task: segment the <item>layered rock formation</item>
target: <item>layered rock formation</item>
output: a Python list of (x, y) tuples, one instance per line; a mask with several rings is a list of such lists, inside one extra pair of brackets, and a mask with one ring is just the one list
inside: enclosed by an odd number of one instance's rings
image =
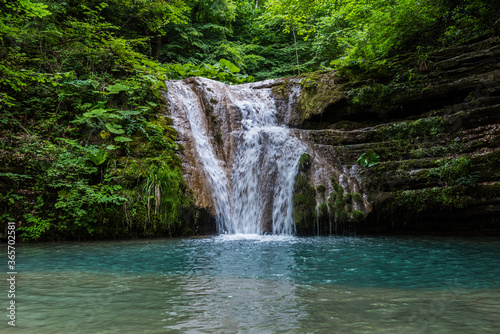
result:
[[(296, 90), (297, 81), (285, 81), (273, 89), (280, 105), (290, 111), (287, 122), (291, 126), (309, 130), (307, 140), (313, 143), (317, 150), (330, 157), (359, 180), (359, 190), (372, 206), (372, 210), (365, 210), (366, 217), (353, 216), (353, 194), (339, 189), (336, 200), (329, 204), (339, 233), (350, 233), (354, 222), (357, 233), (458, 233), (499, 234), (500, 227), (500, 37), (493, 36), (458, 47), (430, 54), (426, 57), (410, 55), (400, 61), (396, 69), (385, 65), (367, 71), (354, 68), (351, 72), (315, 74), (301, 77), (300, 84), (303, 91), (293, 108), (287, 108), (288, 95)], [(358, 166), (357, 159), (368, 150), (380, 156), (380, 163), (370, 167)], [(343, 194), (345, 205), (337, 198)]]

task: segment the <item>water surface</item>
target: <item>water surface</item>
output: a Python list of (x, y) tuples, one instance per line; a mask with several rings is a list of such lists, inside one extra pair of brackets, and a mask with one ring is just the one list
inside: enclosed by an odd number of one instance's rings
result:
[[(210, 238), (73, 243), (59, 243), (24, 245), (18, 248), (17, 304), (17, 327), (4, 332), (33, 333), (376, 333), (496, 333), (500, 327), (500, 239), (378, 238), (322, 237), (312, 238), (247, 235), (224, 235)], [(2, 250), (2, 261), (6, 264), (6, 251)], [(7, 282), (2, 282), (2, 290), (7, 291)], [(5, 318), (0, 328), (8, 327)]]

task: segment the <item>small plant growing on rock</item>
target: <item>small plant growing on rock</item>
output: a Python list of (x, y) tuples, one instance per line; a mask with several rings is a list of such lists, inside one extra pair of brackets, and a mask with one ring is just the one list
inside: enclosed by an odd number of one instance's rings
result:
[(312, 160), (310, 155), (307, 153), (303, 153), (300, 158), (299, 161), (298, 168), (299, 166), (299, 172), (305, 172), (310, 168)]
[(478, 181), (479, 177), (479, 171), (476, 171), (457, 179), (456, 183), (460, 185), (467, 186), (475, 187)]
[(215, 135), (215, 140), (217, 144), (222, 145), (223, 141), (222, 140), (222, 136), (220, 132), (218, 130), (217, 133)]
[(370, 150), (365, 153), (364, 153), (359, 157), (357, 161), (359, 165), (366, 167), (371, 167), (376, 165), (380, 163), (380, 157), (374, 152)]

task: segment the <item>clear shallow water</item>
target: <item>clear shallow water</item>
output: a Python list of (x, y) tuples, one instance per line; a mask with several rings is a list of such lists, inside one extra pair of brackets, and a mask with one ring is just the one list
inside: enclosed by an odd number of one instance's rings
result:
[[(202, 239), (188, 239), (22, 245), (18, 249), (17, 304), (17, 326), (1, 332), (40, 333), (384, 333), (498, 333), (500, 326), (500, 240), (411, 238), (305, 238), (247, 235), (228, 235)], [(2, 261), (7, 264), (6, 251), (2, 248)], [(2, 281), (0, 288), (7, 292), (7, 283)], [(8, 327), (5, 318), (0, 329)]]

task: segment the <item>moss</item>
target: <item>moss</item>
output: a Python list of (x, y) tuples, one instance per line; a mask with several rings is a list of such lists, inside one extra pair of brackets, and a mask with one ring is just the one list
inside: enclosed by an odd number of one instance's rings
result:
[(335, 220), (338, 222), (347, 222), (349, 217), (349, 215), (347, 211), (342, 209), (343, 210), (337, 210), (335, 213)]
[(423, 189), (402, 191), (398, 192), (390, 204), (391, 208), (396, 210), (403, 209), (408, 213), (415, 214), (433, 209), (444, 210), (464, 208), (468, 202), (468, 198), (464, 196), (462, 189), (456, 187), (452, 188), (446, 188), (434, 187)]
[(335, 192), (335, 197), (334, 208), (337, 209), (343, 206), (344, 202), (344, 190), (341, 185), (340, 186), (332, 176), (331, 180), (333, 188), (334, 186)]
[(323, 202), (318, 205), (317, 215), (318, 214), (319, 233), (322, 234), (329, 234), (330, 232), (330, 223), (328, 205), (326, 202)]
[(412, 139), (418, 137), (426, 137), (435, 136), (444, 131), (447, 125), (447, 123), (443, 117), (431, 117), (429, 118), (424, 118), (414, 121), (408, 121), (396, 123), (386, 126), (381, 127), (376, 130), (376, 137), (382, 140), (399, 140)]
[(299, 172), (305, 172), (309, 170), (312, 162), (312, 160), (311, 156), (307, 153), (303, 153), (300, 157), (298, 165)]
[(318, 211), (321, 213), (319, 214), (324, 214), (326, 212), (327, 214), (328, 210), (328, 207), (326, 202), (321, 203), (318, 207)]
[(311, 141), (317, 144), (336, 146), (342, 145), (345, 141), (344, 135), (342, 133), (334, 131), (312, 131), (309, 136), (310, 136)]
[(307, 120), (316, 115), (321, 115), (327, 107), (332, 104), (337, 103), (345, 98), (345, 94), (342, 89), (342, 85), (334, 83), (339, 80), (336, 76), (335, 72), (321, 73), (323, 72), (315, 72), (302, 77), (302, 82), (301, 84), (303, 89), (300, 95), (296, 112), (297, 112), (297, 123), (302, 124)]
[(294, 211), (293, 216), (297, 231), (297, 233), (301, 235), (314, 234), (315, 229), (316, 213), (315, 206), (316, 208), (316, 192), (315, 188), (311, 186), (306, 176), (298, 174), (295, 180), (293, 196)]
[(488, 177), (488, 178), (500, 176), (500, 163), (499, 165), (500, 157), (500, 150), (497, 150), (481, 155), (474, 156), (470, 158), (470, 170), (480, 170), (482, 174)]
[(356, 192), (354, 192), (353, 194), (352, 192), (352, 197), (353, 201), (355, 201), (357, 203), (361, 203), (363, 202), (363, 198), (362, 195)]
[(279, 97), (283, 98), (283, 94), (285, 90), (285, 89), (284, 85), (275, 85), (277, 86), (273, 86), (271, 89), (274, 95), (277, 95), (275, 96)]
[(215, 140), (217, 144), (221, 145), (223, 144), (222, 137), (221, 133), (218, 130), (215, 135)]
[(352, 219), (355, 221), (360, 221), (364, 219), (365, 219), (366, 215), (364, 212), (357, 210), (353, 210), (351, 214)]
[(464, 182), (472, 184), (472, 179), (476, 178), (476, 173), (471, 171), (470, 160), (466, 157), (463, 156), (457, 159), (448, 159), (436, 160), (435, 163), (439, 166), (426, 170), (418, 171), (413, 178), (423, 181), (427, 184), (439, 182), (440, 183), (449, 186), (453, 185), (464, 184)]
[(326, 186), (323, 184), (319, 184), (317, 187), (318, 194), (319, 193), (324, 194), (326, 190)]
[(335, 210), (335, 206), (336, 196), (337, 196), (336, 192), (330, 192), (329, 194), (328, 201), (328, 205), (332, 211)]
[(344, 203), (346, 203), (347, 204), (352, 202), (352, 194), (350, 193), (345, 193), (344, 196)]

